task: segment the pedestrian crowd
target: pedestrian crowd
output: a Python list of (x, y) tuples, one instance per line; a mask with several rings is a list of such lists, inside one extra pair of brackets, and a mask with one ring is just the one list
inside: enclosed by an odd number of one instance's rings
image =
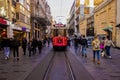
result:
[[(37, 52), (37, 48), (40, 54), (41, 52), (43, 47), (46, 46), (46, 42), (48, 46), (49, 47), (51, 39), (50, 37), (46, 37), (42, 39), (34, 39), (36, 38), (29, 40), (31, 41), (27, 41), (27, 39), (26, 38), (22, 38), (22, 40), (19, 40), (19, 38), (11, 38), (3, 37), (3, 38), (0, 45), (3, 49), (5, 58), (7, 61), (9, 58), (9, 56), (12, 51), (14, 60), (19, 60), (19, 47), (21, 46), (23, 50), (23, 55), (28, 55), (26, 54), (27, 48), (29, 52), (28, 54), (30, 58), (31, 56), (36, 54)], [(97, 36), (96, 35), (91, 43), (93, 52), (93, 62), (96, 62), (99, 64), (100, 64), (100, 59), (101, 55), (102, 57), (111, 59), (112, 58), (111, 55), (110, 50), (111, 46), (115, 47), (115, 46), (109, 36), (105, 37), (104, 37), (101, 39), (97, 38), (99, 37)], [(88, 39), (84, 36), (86, 35), (83, 35), (79, 37), (75, 35), (73, 39), (68, 38), (68, 46), (71, 46), (71, 42), (72, 42), (74, 47), (75, 53), (76, 53), (80, 52), (83, 57), (87, 58), (87, 55), (88, 51), (87, 53), (88, 43)], [(96, 57), (97, 57), (97, 61), (96, 61)]]
[(47, 45), (45, 44), (48, 44), (48, 48), (49, 47), (51, 39), (48, 37), (47, 39), (46, 37), (40, 40), (41, 39), (34, 39), (36, 38), (29, 40), (31, 41), (27, 41), (27, 40), (24, 36), (21, 41), (20, 39), (16, 37), (12, 38), (3, 37), (3, 38), (0, 45), (3, 50), (5, 58), (5, 60), (8, 60), (10, 56), (11, 53), (13, 53), (13, 60), (17, 60), (18, 61), (20, 57), (19, 56), (19, 47), (21, 46), (23, 51), (23, 55), (27, 55), (26, 51), (28, 50), (30, 52), (28, 54), (30, 58), (33, 54), (34, 56), (37, 52), (38, 49), (39, 53), (41, 53), (43, 47)]
[[(110, 38), (110, 36), (104, 37), (101, 39), (97, 36), (94, 36), (94, 38), (92, 42), (91, 43), (93, 54), (93, 60), (91, 61), (96, 62), (99, 64), (100, 64), (100, 57), (112, 59), (110, 51), (111, 46), (115, 47), (115, 46)], [(87, 52), (88, 54), (87, 49), (89, 47), (88, 43), (88, 39), (84, 36), (86, 35), (83, 35), (79, 37), (75, 35), (73, 39), (69, 40), (68, 44), (69, 43), (68, 47), (69, 46), (70, 46), (71, 41), (72, 42), (74, 47), (75, 53), (79, 53), (80, 52), (83, 57), (87, 58)], [(97, 61), (96, 59), (97, 57)]]

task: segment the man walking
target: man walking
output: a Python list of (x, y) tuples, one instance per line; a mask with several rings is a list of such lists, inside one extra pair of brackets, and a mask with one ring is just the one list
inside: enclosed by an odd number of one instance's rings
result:
[(87, 43), (87, 39), (86, 39), (84, 34), (82, 39), (81, 39), (82, 51), (82, 56), (88, 57), (87, 56), (87, 50), (86, 49), (88, 44)]
[[(13, 51), (13, 55), (14, 59), (20, 60), (19, 59), (19, 52), (20, 40), (19, 42), (18, 38), (14, 38), (12, 41)], [(16, 57), (17, 57), (17, 58), (16, 59)]]
[(74, 43), (75, 53), (77, 53), (78, 47), (78, 43), (79, 45), (77, 37), (75, 34)]
[(9, 59), (10, 49), (11, 43), (9, 38), (5, 37), (3, 37), (2, 44), (2, 46), (4, 49), (5, 60)]
[(22, 47), (24, 54), (25, 56), (26, 54), (26, 50), (27, 44), (27, 40), (28, 39), (24, 38), (22, 40)]

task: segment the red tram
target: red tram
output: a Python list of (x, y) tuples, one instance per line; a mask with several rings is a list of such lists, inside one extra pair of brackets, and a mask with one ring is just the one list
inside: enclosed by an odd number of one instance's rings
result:
[(54, 36), (52, 40), (53, 48), (55, 50), (59, 50), (57, 49), (61, 50), (65, 50), (67, 46), (67, 39), (66, 34), (67, 30), (65, 25), (61, 23), (56, 24), (54, 25), (54, 29), (53, 34)]
[(59, 36), (55, 36), (57, 37), (53, 37), (52, 42), (54, 51), (55, 50), (60, 49), (61, 50), (65, 50), (67, 46), (67, 37)]

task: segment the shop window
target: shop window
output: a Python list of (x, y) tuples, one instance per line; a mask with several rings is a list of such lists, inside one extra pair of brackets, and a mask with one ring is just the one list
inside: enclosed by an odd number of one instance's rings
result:
[(7, 16), (7, 14), (5, 10), (5, 4), (4, 0), (0, 0), (0, 16), (5, 17)]
[(19, 19), (19, 13), (16, 13), (16, 19), (20, 20)]
[(25, 22), (25, 15), (21, 13), (19, 13), (19, 19), (21, 22)]
[(89, 7), (86, 7), (84, 11), (84, 14), (89, 14)]

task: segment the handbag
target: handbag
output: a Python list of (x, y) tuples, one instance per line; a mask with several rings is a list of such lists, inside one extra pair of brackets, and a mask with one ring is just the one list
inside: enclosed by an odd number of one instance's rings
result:
[(100, 48), (103, 49), (104, 49), (104, 44), (100, 44)]

